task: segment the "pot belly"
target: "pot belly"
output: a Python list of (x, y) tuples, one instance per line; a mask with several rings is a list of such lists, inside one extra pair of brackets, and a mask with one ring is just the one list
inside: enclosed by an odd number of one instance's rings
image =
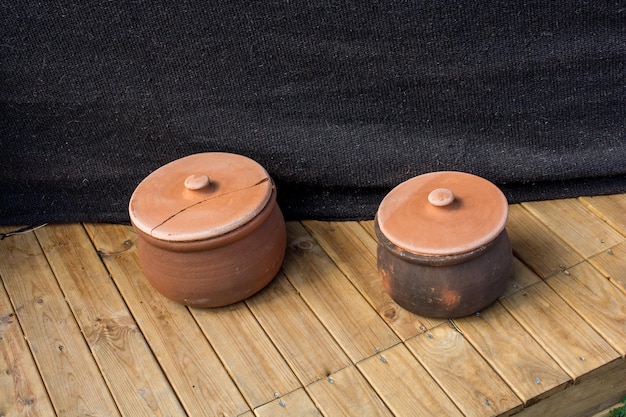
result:
[(179, 303), (193, 307), (218, 307), (238, 302), (249, 297), (262, 289), (273, 279), (280, 269), (283, 261), (286, 247), (286, 231), (283, 217), (278, 206), (274, 205), (271, 213), (255, 230), (239, 239), (224, 239), (229, 241), (223, 245), (203, 245), (196, 244), (189, 250), (181, 250), (180, 243), (175, 243), (176, 249), (170, 249), (167, 244), (154, 245), (150, 238), (139, 232), (138, 252), (144, 274), (152, 286), (163, 295)]
[(512, 251), (508, 236), (505, 230), (475, 257), (462, 254), (458, 256), (434, 257), (425, 263), (416, 257), (393, 250), (379, 240), (378, 249), (378, 269), (384, 287), (395, 302), (407, 310), (426, 317), (439, 318), (452, 318), (466, 316), (477, 312), (492, 304), (505, 290), (512, 270)]

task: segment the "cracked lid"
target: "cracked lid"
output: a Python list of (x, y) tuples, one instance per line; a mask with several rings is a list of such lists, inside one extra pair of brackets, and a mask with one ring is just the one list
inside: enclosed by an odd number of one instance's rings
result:
[(443, 171), (424, 174), (408, 180), (394, 188), (382, 201), (377, 212), (377, 219), (379, 228), (386, 238), (399, 247), (412, 253), (428, 255), (450, 255), (468, 252), (488, 243), (497, 237), (504, 229), (508, 214), (508, 203), (502, 192), (493, 184), (487, 180), (472, 174), (452, 171)]
[(129, 205), (129, 212), (132, 223), (140, 230), (158, 239), (172, 241), (193, 241), (213, 238), (224, 234), (244, 225), (260, 213), (270, 200), (273, 184), (266, 170), (256, 162), (242, 155), (214, 152), (191, 155), (171, 162), (154, 171), (138, 185), (131, 197)]

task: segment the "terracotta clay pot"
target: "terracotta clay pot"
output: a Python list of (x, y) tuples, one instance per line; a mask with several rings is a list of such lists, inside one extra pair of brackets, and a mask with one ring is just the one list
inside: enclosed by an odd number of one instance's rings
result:
[(216, 152), (196, 154), (172, 162), (156, 170), (140, 183), (130, 199), (129, 210), (131, 222), (138, 236), (138, 252), (142, 269), (149, 282), (162, 294), (179, 303), (194, 307), (218, 307), (238, 302), (258, 292), (272, 280), (282, 266), (286, 248), (286, 231), (284, 219), (276, 201), (276, 189), (266, 170), (253, 160), (240, 155)]
[(508, 203), (500, 190), (487, 180), (468, 173), (445, 171), (420, 175), (397, 186), (382, 200), (376, 215), (375, 228), (378, 239), (378, 270), (385, 289), (400, 306), (422, 316), (437, 318), (455, 318), (475, 313), (493, 303), (505, 290), (512, 268), (512, 250), (505, 228), (508, 212)]

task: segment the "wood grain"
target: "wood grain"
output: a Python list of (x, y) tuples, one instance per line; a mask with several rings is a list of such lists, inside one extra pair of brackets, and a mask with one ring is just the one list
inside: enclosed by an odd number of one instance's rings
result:
[(601, 219), (593, 214), (577, 199), (565, 199), (561, 200), (542, 201), (522, 203), (523, 207), (528, 210), (536, 217), (550, 228), (555, 235), (559, 236), (584, 257), (587, 258), (606, 250), (624, 241), (626, 238), (620, 234)]
[(86, 228), (88, 232), (139, 327), (144, 335), (187, 413), (194, 416), (237, 415), (243, 413), (250, 408), (224, 368), (221, 362), (186, 308), (162, 297), (147, 282), (141, 271), (135, 246), (136, 236), (130, 227), (121, 225), (99, 224), (86, 224)]
[(579, 200), (591, 211), (596, 215), (608, 223), (612, 227), (618, 231), (624, 236), (626, 236), (626, 194), (615, 194), (617, 195), (612, 195), (589, 197), (581, 197)]
[(615, 246), (610, 249), (590, 258), (589, 261), (593, 265), (625, 293), (626, 293), (626, 242), (625, 242)]
[(305, 390), (301, 388), (285, 395), (279, 397), (265, 405), (259, 407), (254, 410), (257, 417), (290, 417), (294, 416), (301, 417), (322, 417), (322, 415), (308, 395)]
[[(40, 416), (44, 417), (54, 415), (54, 411), (42, 380), (38, 372), (25, 340), (17, 317), (10, 303), (9, 298), (0, 282), (0, 416)], [(0, 242), (1, 246), (5, 242)]]
[(626, 353), (626, 295), (622, 292), (587, 262), (582, 263), (547, 280), (547, 284), (562, 298), (616, 350), (624, 357)]
[(115, 416), (120, 414), (96, 363), (71, 312), (34, 234), (30, 233), (11, 237), (0, 241), (0, 274), (23, 330), (28, 336), (28, 342), (51, 399), (55, 412), (59, 415), (76, 415)]
[(398, 338), (370, 305), (337, 267), (302, 225), (292, 222), (288, 226), (288, 256), (283, 266), (284, 271), (292, 284), (354, 363), (372, 355), (377, 350), (383, 350), (400, 342)]
[(403, 341), (440, 324), (442, 320), (433, 319), (420, 316), (411, 313), (398, 306), (384, 290), (377, 268), (377, 243), (358, 222), (330, 222), (308, 221), (303, 223), (323, 249), (360, 292), (384, 319)]
[(564, 240), (557, 236), (544, 224), (518, 203), (509, 207), (509, 217), (506, 228), (510, 238), (514, 254), (543, 279), (583, 261), (584, 257), (573, 250)]
[[(190, 309), (166, 299), (151, 287), (141, 272), (133, 229), (126, 225), (86, 224), (83, 231), (79, 224), (59, 225), (0, 239), (0, 414), (19, 415), (174, 415), (234, 417), (273, 416), (318, 416), (512, 415), (587, 416), (609, 407), (625, 395), (626, 239), (624, 233), (624, 195), (511, 205), (507, 226), (515, 254), (511, 281), (498, 301), (475, 316), (448, 321), (427, 319), (402, 310), (383, 292), (376, 270), (376, 240), (372, 222), (288, 222), (289, 244), (282, 273), (262, 291), (243, 302), (219, 309)], [(616, 239), (602, 242), (605, 229)]]
[(516, 394), (527, 406), (558, 391), (565, 389), (570, 380), (569, 376), (558, 365), (545, 351), (503, 307), (497, 302), (488, 308), (482, 311), (479, 316), (474, 315), (464, 318), (454, 320), (469, 342), (506, 382)]
[(84, 334), (96, 360), (122, 414), (143, 415), (167, 414), (174, 415), (183, 413), (182, 408), (163, 373), (114, 284), (95, 251), (82, 225), (77, 224), (53, 225), (37, 230), (36, 234), (52, 269), (65, 295)]
[(564, 390), (558, 394), (543, 400), (519, 413), (516, 417), (534, 417), (539, 416), (562, 417), (587, 417), (616, 403), (626, 395), (626, 361), (621, 361), (611, 366), (605, 368), (593, 378), (585, 380)]
[(489, 365), (462, 335), (446, 323), (439, 326), (426, 333), (408, 340), (406, 344), (424, 367), (434, 379), (442, 388), (464, 415), (469, 416), (496, 416), (513, 414), (522, 408), (522, 402), (494, 370)]
[(513, 257), (512, 264), (512, 271), (510, 279), (504, 292), (500, 297), (501, 298), (519, 291), (529, 286), (533, 285), (541, 280), (536, 274), (521, 261), (517, 257)]
[(349, 359), (319, 320), (309, 308), (283, 274), (279, 273), (271, 284), (255, 296), (246, 301), (250, 309), (283, 357), (303, 385), (307, 385), (351, 364)]
[(330, 375), (325, 379), (316, 382), (307, 387), (307, 391), (317, 406), (325, 416), (360, 417), (384, 417), (393, 415), (362, 375), (353, 365)]
[(375, 221), (373, 220), (367, 220), (363, 221), (358, 222), (364, 229), (373, 239), (377, 240), (377, 238), (375, 232)]
[[(404, 345), (397, 345), (359, 363), (358, 368), (383, 400), (395, 416), (463, 416), (461, 412), (422, 366)], [(420, 392), (420, 395), (415, 395), (415, 392)]]
[(617, 360), (621, 360), (620, 355), (586, 322), (573, 310), (550, 288), (543, 281), (500, 300), (504, 306), (526, 330), (554, 359), (568, 374), (575, 382), (581, 377), (605, 366)]
[(301, 387), (300, 383), (297, 378), (253, 315), (245, 303), (241, 302), (228, 306), (209, 309), (193, 309), (192, 313), (238, 387), (253, 409), (274, 399), (276, 393), (282, 395)]

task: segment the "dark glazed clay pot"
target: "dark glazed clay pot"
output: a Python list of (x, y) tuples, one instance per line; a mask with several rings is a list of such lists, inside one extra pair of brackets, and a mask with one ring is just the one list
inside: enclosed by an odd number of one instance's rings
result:
[(238, 302), (258, 292), (272, 280), (281, 267), (286, 247), (286, 231), (284, 219), (276, 201), (276, 189), (269, 175), (259, 164), (243, 156), (225, 153), (203, 153), (189, 156), (172, 162), (156, 170), (140, 183), (130, 200), (129, 209), (132, 224), (138, 235), (138, 250), (140, 262), (146, 278), (160, 293), (179, 303), (194, 307), (218, 307)]
[(508, 236), (504, 228), (508, 214), (508, 205), (505, 197), (495, 185), (477, 176), (465, 173), (446, 171), (421, 175), (405, 182), (393, 189), (382, 201), (376, 216), (375, 228), (378, 239), (378, 269), (385, 289), (400, 306), (414, 313), (433, 318), (455, 318), (475, 313), (493, 303), (505, 290), (512, 268), (512, 251)]

